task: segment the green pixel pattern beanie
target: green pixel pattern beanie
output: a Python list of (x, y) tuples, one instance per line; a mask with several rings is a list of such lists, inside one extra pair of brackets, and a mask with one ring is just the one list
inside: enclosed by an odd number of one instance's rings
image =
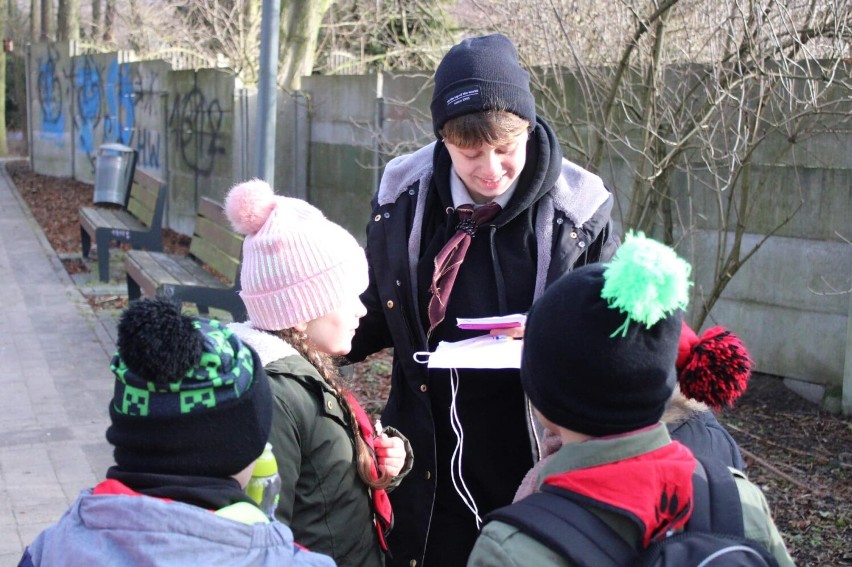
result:
[(132, 304), (121, 317), (118, 329), (118, 350), (110, 365), (115, 376), (114, 395), (109, 410), (112, 424), (107, 431), (107, 440), (115, 446), (114, 455), (117, 465), (126, 471), (168, 474), (226, 477), (241, 471), (261, 454), (269, 435), (271, 424), (271, 397), (268, 380), (257, 355), (228, 329), (215, 320), (195, 319), (182, 315), (177, 306), (165, 300), (143, 299)]

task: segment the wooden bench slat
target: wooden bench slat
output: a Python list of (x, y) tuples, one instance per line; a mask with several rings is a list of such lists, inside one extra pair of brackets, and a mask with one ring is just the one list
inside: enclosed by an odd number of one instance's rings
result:
[(117, 229), (125, 231), (138, 231), (145, 230), (148, 228), (143, 225), (134, 217), (123, 211), (92, 208), (84, 208), (80, 210), (80, 222), (91, 235), (97, 228), (112, 229)]
[(230, 225), (224, 212), (222, 205), (207, 197), (201, 197), (198, 208), (198, 216), (210, 219), (214, 223), (228, 228)]
[(134, 184), (128, 200), (127, 210), (135, 216), (146, 226), (151, 226), (156, 210), (157, 200), (158, 196), (156, 192), (152, 192), (147, 188), (140, 184)]
[(173, 276), (182, 285), (186, 285), (210, 287), (226, 287), (189, 256), (175, 255), (161, 253), (156, 256), (157, 262)]
[(210, 242), (214, 246), (223, 254), (238, 259), (241, 253), (243, 241), (243, 236), (234, 232), (227, 227), (215, 223), (210, 219), (198, 216), (196, 220), (194, 231), (193, 239), (200, 238)]
[(105, 224), (106, 223), (101, 214), (102, 210), (90, 207), (84, 207), (79, 210), (80, 223), (84, 225), (84, 229), (91, 234), (93, 234), (96, 226)]
[(160, 186), (164, 185), (164, 181), (147, 172), (137, 168), (134, 172), (133, 182), (143, 186), (150, 191), (154, 192), (158, 191)]
[[(221, 205), (203, 197), (199, 206), (194, 233), (190, 243), (189, 254), (183, 255), (132, 250), (127, 254), (126, 267), (129, 297), (134, 300), (140, 294), (163, 297), (179, 302), (195, 302), (204, 313), (210, 306), (228, 310), (236, 320), (242, 320), (246, 315), (244, 306), (238, 295), (236, 282), (240, 267), (240, 256), (243, 237), (228, 228)], [(227, 284), (206, 268), (219, 273), (227, 279)]]
[(154, 254), (162, 254), (139, 250), (132, 250), (127, 253), (125, 263), (125, 267), (128, 277), (132, 277), (139, 285), (145, 295), (150, 296), (155, 295), (157, 287), (167, 284), (174, 285), (179, 285), (180, 281), (176, 278), (153, 257)]
[(203, 239), (197, 239), (193, 238), (190, 245), (190, 253), (197, 258), (202, 263), (206, 264), (226, 278), (230, 285), (234, 283), (240, 263), (237, 258), (230, 257), (224, 254), (209, 242)]
[(131, 191), (131, 196), (149, 208), (153, 209), (156, 205), (157, 195), (158, 190), (155, 188), (153, 189), (144, 184), (134, 182)]

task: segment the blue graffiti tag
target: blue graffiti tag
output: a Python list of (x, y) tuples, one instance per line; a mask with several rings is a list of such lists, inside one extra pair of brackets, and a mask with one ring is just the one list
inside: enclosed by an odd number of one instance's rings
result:
[(106, 92), (107, 114), (105, 118), (104, 135), (105, 141), (118, 142), (126, 145), (130, 145), (133, 135), (135, 123), (135, 108), (136, 96), (129, 65), (125, 64), (118, 64), (117, 60), (113, 60), (107, 70), (107, 87)]
[(102, 90), (102, 81), (100, 72), (94, 59), (89, 54), (83, 57), (81, 64), (75, 65), (75, 84), (77, 103), (77, 119), (79, 127), (79, 139), (82, 150), (91, 157), (94, 153), (95, 147), (95, 129), (100, 121), (100, 114)]
[(57, 75), (57, 62), (59, 55), (55, 49), (49, 48), (46, 57), (40, 59), (39, 67), (37, 93), (41, 110), (41, 133), (47, 137), (61, 140), (64, 133), (63, 102), (63, 94), (60, 80)]

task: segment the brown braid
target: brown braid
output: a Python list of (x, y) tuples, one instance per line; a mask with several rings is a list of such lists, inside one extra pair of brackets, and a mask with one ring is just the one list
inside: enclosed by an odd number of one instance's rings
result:
[[(357, 468), (359, 476), (366, 485), (373, 489), (385, 489), (391, 484), (393, 477), (387, 471), (380, 469), (373, 453), (362, 437), (359, 425), (352, 408), (338, 381), (339, 372), (332, 356), (313, 347), (304, 333), (292, 328), (271, 332), (289, 344), (295, 349), (310, 363), (314, 366), (319, 373), (332, 387), (338, 400), (346, 415), (355, 440)], [(371, 478), (371, 470), (375, 461), (379, 477), (375, 480)]]

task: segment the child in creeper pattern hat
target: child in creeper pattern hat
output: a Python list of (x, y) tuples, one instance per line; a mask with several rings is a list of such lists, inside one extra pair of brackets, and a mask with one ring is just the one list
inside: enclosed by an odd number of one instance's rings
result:
[(385, 538), (394, 520), (386, 491), (396, 486), (411, 467), (411, 452), (406, 440), (391, 428), (377, 432), (357, 400), (343, 388), (334, 357), (346, 354), (365, 309), (358, 296), (367, 285), (367, 265), (364, 251), (347, 231), (325, 218), (319, 210), (302, 200), (275, 195), (269, 184), (257, 179), (234, 186), (225, 197), (225, 213), (236, 230), (244, 235), (240, 293), (250, 321), (229, 326), (243, 341), (255, 348), (269, 377), (274, 402), (270, 440), (283, 484), (275, 516), (291, 526), (299, 543), (332, 556), (340, 566), (381, 567), (387, 548)]
[[(674, 533), (686, 525), (693, 511), (693, 475), (697, 462), (691, 450), (671, 438), (661, 419), (677, 382), (676, 362), (682, 326), (682, 311), (687, 306), (690, 266), (669, 248), (643, 236), (629, 234), (611, 262), (583, 267), (560, 278), (537, 300), (528, 314), (521, 365), (521, 381), (539, 420), (562, 440), (562, 447), (551, 456), (538, 475), (538, 484), (563, 493), (596, 515), (625, 540), (645, 547), (660, 534)], [(550, 550), (545, 544), (507, 523), (495, 520), (485, 524), (470, 557), (468, 566), (535, 565), (572, 566), (574, 562)], [(736, 469), (731, 469), (742, 506), (744, 534), (763, 545), (782, 566), (793, 566), (761, 490)]]
[(110, 365), (116, 377), (107, 438), (114, 447), (115, 465), (106, 472), (106, 480), (91, 489), (84, 490), (58, 523), (43, 531), (25, 551), (19, 565), (204, 565), (333, 566), (331, 558), (307, 551), (294, 543), (291, 529), (279, 522), (270, 522), (243, 490), (269, 436), (272, 406), (268, 380), (256, 354), (219, 322), (183, 316), (176, 305), (159, 299), (145, 299), (132, 303), (122, 315), (118, 327), (118, 351)]

